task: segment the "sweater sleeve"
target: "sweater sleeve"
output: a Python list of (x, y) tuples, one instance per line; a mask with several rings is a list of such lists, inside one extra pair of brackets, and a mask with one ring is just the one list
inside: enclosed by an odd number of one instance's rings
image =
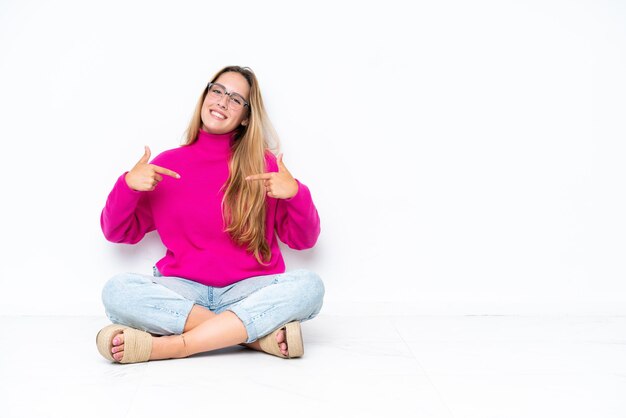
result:
[(279, 239), (293, 249), (301, 250), (310, 248), (314, 246), (320, 234), (320, 219), (309, 190), (305, 185), (296, 180), (298, 184), (298, 193), (289, 199), (278, 199), (276, 211), (276, 228)]
[(104, 208), (101, 214), (101, 227), (105, 237), (109, 241), (117, 243), (123, 243), (134, 244), (138, 242), (149, 232), (155, 229), (153, 218), (146, 192), (135, 191), (126, 184), (125, 178), (126, 172), (118, 178), (108, 197)]

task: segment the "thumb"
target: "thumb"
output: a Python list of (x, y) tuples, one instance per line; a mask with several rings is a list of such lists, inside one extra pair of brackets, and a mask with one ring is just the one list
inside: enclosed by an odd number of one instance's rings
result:
[(279, 172), (286, 171), (287, 171), (286, 167), (283, 162), (283, 153), (280, 153), (277, 158), (277, 163)]
[(145, 151), (143, 156), (142, 157), (139, 161), (141, 163), (148, 163), (151, 154), (150, 149), (148, 146), (144, 146)]

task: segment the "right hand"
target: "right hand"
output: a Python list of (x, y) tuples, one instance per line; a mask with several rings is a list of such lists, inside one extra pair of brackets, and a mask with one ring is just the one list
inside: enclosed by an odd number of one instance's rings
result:
[(152, 164), (148, 163), (151, 154), (148, 146), (145, 146), (145, 152), (141, 159), (137, 163), (125, 176), (125, 181), (130, 188), (137, 191), (153, 191), (157, 185), (163, 178), (160, 174), (167, 175), (179, 179), (180, 175), (174, 171)]

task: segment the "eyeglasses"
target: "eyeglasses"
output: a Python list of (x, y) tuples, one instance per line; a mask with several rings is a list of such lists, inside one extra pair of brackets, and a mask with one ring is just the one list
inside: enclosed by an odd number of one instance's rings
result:
[(220, 84), (216, 83), (209, 83), (207, 87), (209, 96), (216, 101), (221, 101), (224, 95), (229, 96), (228, 104), (231, 109), (235, 110), (239, 110), (245, 106), (249, 106), (249, 104), (242, 96), (237, 93), (233, 92), (228, 92), (224, 86)]

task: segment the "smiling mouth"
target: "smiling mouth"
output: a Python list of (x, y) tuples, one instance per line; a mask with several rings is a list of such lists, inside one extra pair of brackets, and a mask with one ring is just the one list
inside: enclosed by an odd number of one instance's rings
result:
[(218, 119), (223, 120), (227, 119), (226, 118), (226, 116), (218, 112), (212, 110), (211, 109), (210, 114)]

